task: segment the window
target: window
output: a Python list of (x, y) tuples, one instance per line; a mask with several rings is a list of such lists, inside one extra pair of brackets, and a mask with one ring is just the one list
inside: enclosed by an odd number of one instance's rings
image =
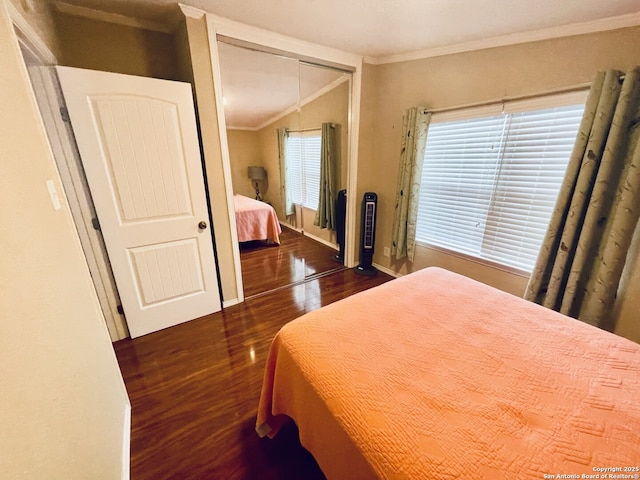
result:
[(533, 101), (498, 106), (503, 112), (484, 109), (471, 118), (450, 120), (444, 115), (434, 114), (428, 131), (419, 201), (416, 241), (458, 252), (529, 273), (533, 268), (549, 222), (575, 140), (583, 112), (585, 94), (581, 93)]
[(320, 173), (321, 130), (316, 130), (300, 132), (288, 132), (286, 157), (288, 165), (288, 184), (291, 189), (293, 203), (315, 210), (317, 209), (319, 201)]

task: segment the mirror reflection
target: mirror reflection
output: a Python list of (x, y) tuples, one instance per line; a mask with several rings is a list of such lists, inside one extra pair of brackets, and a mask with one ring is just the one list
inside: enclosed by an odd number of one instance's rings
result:
[(304, 63), (296, 59), (218, 41), (218, 48), (222, 78), (222, 89), (239, 238), (245, 297), (295, 283), (342, 267), (336, 233), (335, 203), (339, 191), (347, 186), (349, 97), (351, 76), (349, 72)]

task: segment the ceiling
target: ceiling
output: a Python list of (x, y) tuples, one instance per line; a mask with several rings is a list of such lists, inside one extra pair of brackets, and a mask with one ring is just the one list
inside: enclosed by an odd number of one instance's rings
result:
[[(182, 3), (237, 21), (322, 45), (373, 58), (379, 58), (527, 32), (552, 29), (572, 24), (597, 21), (605, 18), (640, 13), (640, 0), (183, 0)], [(63, 0), (68, 4), (86, 7), (146, 20), (164, 25), (174, 22), (178, 12), (176, 0)]]
[[(317, 44), (364, 56), (367, 61), (377, 63), (441, 54), (443, 50), (456, 51), (607, 29), (621, 26), (640, 25), (640, 0), (182, 0), (181, 3), (233, 20)], [(301, 65), (293, 60), (221, 44), (220, 55), (227, 126), (254, 129), (297, 106), (299, 102), (330, 85), (336, 85), (343, 73)], [(175, 28), (181, 16), (177, 0), (49, 0), (60, 12), (120, 23), (132, 18), (148, 28), (169, 32)]]

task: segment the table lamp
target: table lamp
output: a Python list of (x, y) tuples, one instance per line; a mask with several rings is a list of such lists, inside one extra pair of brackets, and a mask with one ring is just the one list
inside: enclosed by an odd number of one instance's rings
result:
[(248, 178), (255, 182), (256, 200), (263, 200), (259, 190), (259, 186), (258, 181), (265, 180), (266, 178), (266, 171), (264, 167), (258, 166), (248, 166)]

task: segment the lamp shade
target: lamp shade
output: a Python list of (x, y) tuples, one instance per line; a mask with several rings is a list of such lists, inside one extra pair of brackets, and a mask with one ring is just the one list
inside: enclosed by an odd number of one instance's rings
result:
[(266, 179), (266, 171), (264, 167), (258, 166), (251, 166), (249, 167), (248, 168), (248, 178), (252, 180), (262, 180)]

